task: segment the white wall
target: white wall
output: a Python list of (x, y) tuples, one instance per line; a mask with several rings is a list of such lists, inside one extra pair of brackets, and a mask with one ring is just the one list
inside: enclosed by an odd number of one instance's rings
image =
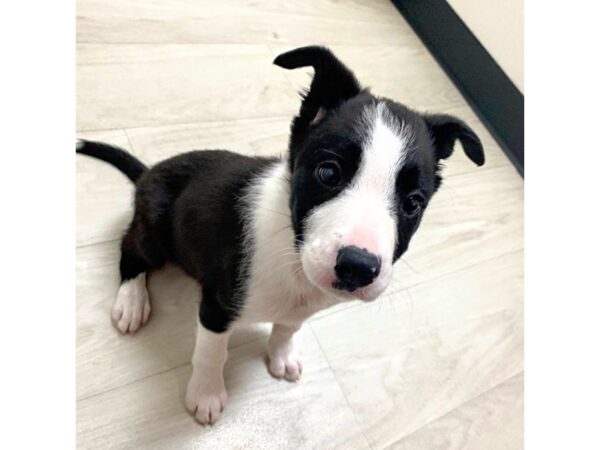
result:
[(524, 48), (523, 27), (523, 0), (448, 0), (448, 2), (491, 55), (520, 90), (524, 92), (523, 58)]

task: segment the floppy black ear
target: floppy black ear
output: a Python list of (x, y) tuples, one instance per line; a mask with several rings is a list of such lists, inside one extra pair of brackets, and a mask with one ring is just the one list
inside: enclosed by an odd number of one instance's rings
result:
[(485, 161), (484, 151), (480, 140), (473, 130), (458, 118), (449, 115), (441, 114), (435, 114), (433, 115), (427, 115), (424, 117), (433, 141), (435, 156), (437, 160), (446, 159), (453, 153), (455, 141), (459, 140), (465, 152), (469, 159), (479, 166), (483, 165)]
[(303, 134), (311, 125), (319, 122), (331, 110), (335, 108), (345, 101), (355, 96), (360, 92), (361, 88), (353, 73), (327, 48), (318, 46), (308, 46), (295, 49), (279, 55), (273, 60), (274, 64), (287, 69), (294, 69), (308, 66), (312, 66), (315, 72), (309, 89), (303, 96), (303, 100), (299, 114), (295, 119), (292, 126), (292, 142), (295, 134)]

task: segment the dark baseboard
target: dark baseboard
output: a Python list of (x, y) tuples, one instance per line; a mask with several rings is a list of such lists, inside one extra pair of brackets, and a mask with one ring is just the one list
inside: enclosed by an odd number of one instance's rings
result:
[(391, 0), (457, 87), (506, 154), (520, 174), (524, 176), (524, 97), (500, 67), (445, 0)]

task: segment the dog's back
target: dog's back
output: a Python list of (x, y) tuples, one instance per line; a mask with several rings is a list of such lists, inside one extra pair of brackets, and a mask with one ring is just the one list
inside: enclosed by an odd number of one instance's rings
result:
[[(77, 152), (103, 160), (115, 166), (136, 184), (134, 217), (130, 228), (136, 231), (125, 236), (132, 246), (139, 250), (153, 267), (160, 267), (168, 260), (178, 263), (191, 277), (204, 278), (205, 274), (222, 270), (223, 265), (238, 264), (243, 226), (242, 214), (244, 191), (261, 172), (276, 160), (271, 158), (250, 157), (225, 150), (207, 150), (186, 152), (162, 161), (150, 169), (132, 155), (119, 148), (96, 142), (80, 141)], [(184, 241), (187, 245), (176, 245)]]

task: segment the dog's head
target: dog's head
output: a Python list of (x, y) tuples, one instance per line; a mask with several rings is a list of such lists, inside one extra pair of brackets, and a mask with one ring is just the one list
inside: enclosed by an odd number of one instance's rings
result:
[(387, 288), (392, 275), (392, 265), (407, 249), (430, 199), (441, 183), (440, 162), (452, 154), (455, 141), (459, 140), (467, 156), (478, 165), (484, 164), (483, 148), (477, 135), (460, 120), (449, 115), (419, 114), (392, 100), (375, 96), (361, 87), (353, 74), (327, 48), (311, 46), (297, 49), (278, 55), (273, 64), (289, 69), (311, 66), (316, 70), (310, 87), (304, 95), (299, 114), (292, 121), (289, 160), (292, 184), (290, 205), (297, 246), (307, 278), (323, 290), (354, 298), (373, 300)]

